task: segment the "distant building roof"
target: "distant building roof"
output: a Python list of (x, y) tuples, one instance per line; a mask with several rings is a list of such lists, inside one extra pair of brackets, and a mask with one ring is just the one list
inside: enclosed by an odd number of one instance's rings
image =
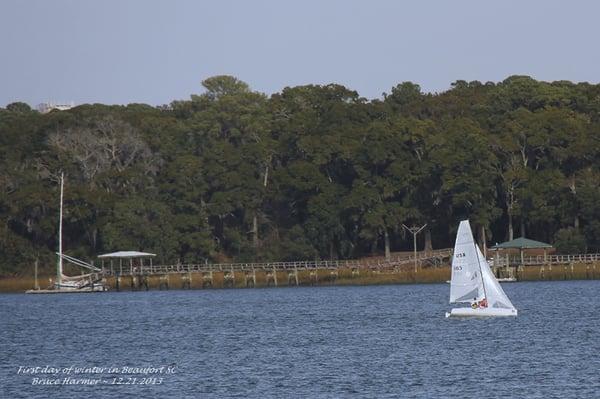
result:
[(38, 111), (43, 114), (47, 113), (53, 110), (58, 110), (63, 111), (68, 110), (74, 107), (76, 103), (72, 102), (68, 103), (63, 103), (45, 102), (47, 103), (42, 103), (38, 105)]
[(133, 258), (152, 257), (156, 256), (155, 254), (143, 252), (133, 251), (120, 251), (116, 252), (99, 255), (98, 258)]
[(499, 244), (496, 245), (490, 248), (493, 249), (507, 249), (511, 248), (526, 249), (552, 248), (554, 247), (550, 244), (521, 237), (516, 239)]

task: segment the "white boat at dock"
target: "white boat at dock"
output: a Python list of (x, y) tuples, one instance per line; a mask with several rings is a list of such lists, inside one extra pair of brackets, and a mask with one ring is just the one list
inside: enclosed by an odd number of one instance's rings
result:
[[(39, 289), (36, 280), (36, 289), (28, 290), (24, 293), (31, 294), (77, 293), (92, 292), (101, 292), (108, 291), (108, 287), (102, 282), (102, 270), (96, 267), (91, 264), (70, 256), (63, 253), (62, 242), (63, 210), (64, 182), (64, 175), (61, 173), (60, 184), (60, 201), (59, 224), (59, 247), (56, 255), (58, 256), (57, 265), (57, 273), (56, 280), (52, 286), (46, 289)], [(63, 260), (75, 265), (89, 270), (89, 273), (76, 276), (68, 276), (63, 273)]]

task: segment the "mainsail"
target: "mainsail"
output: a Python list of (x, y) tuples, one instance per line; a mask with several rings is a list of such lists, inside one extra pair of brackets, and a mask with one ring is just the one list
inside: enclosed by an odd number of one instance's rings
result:
[(452, 263), (451, 285), (450, 294), (450, 303), (466, 302), (470, 303), (480, 301), (486, 296), (483, 281), (482, 271), (480, 266), (478, 250), (473, 238), (471, 229), (468, 220), (460, 221), (456, 239)]

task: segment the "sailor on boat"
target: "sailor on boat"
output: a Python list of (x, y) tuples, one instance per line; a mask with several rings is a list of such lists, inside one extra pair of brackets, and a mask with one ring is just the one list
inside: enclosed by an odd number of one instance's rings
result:
[(485, 298), (480, 301), (477, 301), (477, 297), (476, 299), (475, 297), (471, 303), (471, 307), (472, 309), (483, 308), (487, 308), (488, 304), (487, 303), (487, 299)]

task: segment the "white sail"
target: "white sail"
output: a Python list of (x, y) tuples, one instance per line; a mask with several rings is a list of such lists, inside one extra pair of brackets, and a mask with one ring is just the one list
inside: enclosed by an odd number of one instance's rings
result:
[(94, 273), (88, 273), (90, 274), (85, 274), (74, 276), (62, 275), (62, 282), (73, 281), (79, 281), (96, 277), (98, 275)]
[(511, 302), (496, 279), (478, 247), (477, 247), (478, 256), (482, 259), (481, 268), (488, 307), (493, 308), (515, 309)]
[(465, 302), (470, 303), (482, 300), (485, 296), (483, 281), (479, 260), (478, 250), (473, 238), (471, 229), (468, 220), (460, 221), (455, 244), (452, 265), (450, 297), (450, 303)]

